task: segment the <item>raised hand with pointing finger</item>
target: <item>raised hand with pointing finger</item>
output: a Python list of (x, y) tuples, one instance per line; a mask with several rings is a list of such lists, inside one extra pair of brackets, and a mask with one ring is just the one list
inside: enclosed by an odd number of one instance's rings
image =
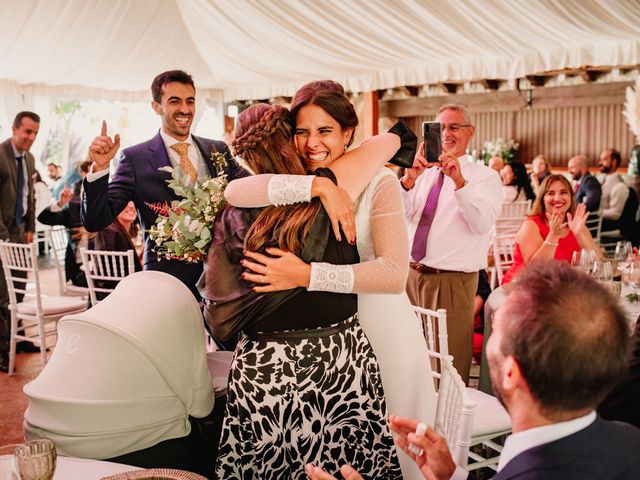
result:
[(101, 132), (99, 136), (95, 137), (89, 148), (90, 155), (93, 162), (93, 172), (97, 172), (103, 170), (108, 169), (111, 160), (116, 154), (120, 145), (120, 135), (116, 134), (113, 139), (108, 134), (106, 121), (103, 120), (101, 128)]

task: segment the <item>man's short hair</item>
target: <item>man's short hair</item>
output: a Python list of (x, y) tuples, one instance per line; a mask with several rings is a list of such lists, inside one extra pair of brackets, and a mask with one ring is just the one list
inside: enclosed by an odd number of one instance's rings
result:
[(453, 110), (461, 112), (464, 115), (465, 123), (470, 125), (474, 125), (473, 119), (469, 111), (465, 106), (458, 104), (454, 104), (446, 104), (441, 106), (438, 110), (436, 114), (436, 119), (440, 114), (440, 113), (446, 110)]
[(22, 111), (17, 114), (15, 118), (14, 117), (13, 128), (19, 129), (23, 118), (29, 118), (33, 121), (37, 123), (40, 123), (40, 117), (36, 113), (28, 111)]
[(573, 156), (569, 159), (571, 160), (575, 160), (578, 166), (582, 168), (587, 168), (588, 166), (588, 160), (586, 156), (581, 154)]
[(192, 86), (195, 91), (195, 85), (191, 76), (182, 70), (170, 70), (162, 73), (155, 77), (152, 83), (151, 89), (153, 100), (158, 103), (161, 103), (162, 93), (163, 93), (162, 88), (166, 83), (177, 82), (183, 84)]
[(500, 349), (504, 356), (512, 355), (518, 363), (531, 392), (538, 402), (542, 411), (549, 414), (593, 408), (602, 400), (626, 369), (630, 350), (630, 332), (628, 322), (615, 297), (594, 279), (565, 262), (552, 260), (533, 262), (517, 276), (502, 315), (503, 334)]
[(621, 163), (621, 156), (620, 152), (615, 149), (611, 148), (609, 150), (612, 162), (615, 161), (616, 163), (616, 168), (620, 167)]

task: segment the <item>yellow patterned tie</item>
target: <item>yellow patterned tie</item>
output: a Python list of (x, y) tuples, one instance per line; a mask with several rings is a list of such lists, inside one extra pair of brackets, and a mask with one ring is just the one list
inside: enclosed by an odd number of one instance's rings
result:
[(192, 163), (189, 159), (188, 154), (189, 143), (177, 143), (170, 146), (175, 151), (180, 155), (180, 167), (183, 171), (185, 173), (191, 177), (192, 181), (195, 181), (197, 178), (197, 172)]

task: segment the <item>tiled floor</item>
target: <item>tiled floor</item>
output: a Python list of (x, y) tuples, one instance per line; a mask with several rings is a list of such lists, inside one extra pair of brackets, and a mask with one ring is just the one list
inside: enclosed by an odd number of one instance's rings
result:
[[(4, 373), (0, 373), (0, 446), (10, 443), (23, 443), (22, 423), (24, 412), (27, 406), (27, 400), (22, 391), (23, 386), (37, 376), (41, 370), (40, 353), (19, 353), (16, 357), (16, 372), (11, 377)], [(44, 259), (40, 263), (40, 276), (44, 293), (51, 294), (58, 294), (58, 282), (56, 270), (48, 260)]]

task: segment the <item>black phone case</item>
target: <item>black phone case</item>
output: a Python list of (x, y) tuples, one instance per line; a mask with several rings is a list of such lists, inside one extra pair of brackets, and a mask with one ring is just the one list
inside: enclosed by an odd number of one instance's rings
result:
[(438, 122), (423, 122), (422, 127), (423, 125), (424, 152), (424, 156), (427, 162), (434, 163), (439, 162), (439, 158), (442, 152), (441, 133), (441, 124)]

